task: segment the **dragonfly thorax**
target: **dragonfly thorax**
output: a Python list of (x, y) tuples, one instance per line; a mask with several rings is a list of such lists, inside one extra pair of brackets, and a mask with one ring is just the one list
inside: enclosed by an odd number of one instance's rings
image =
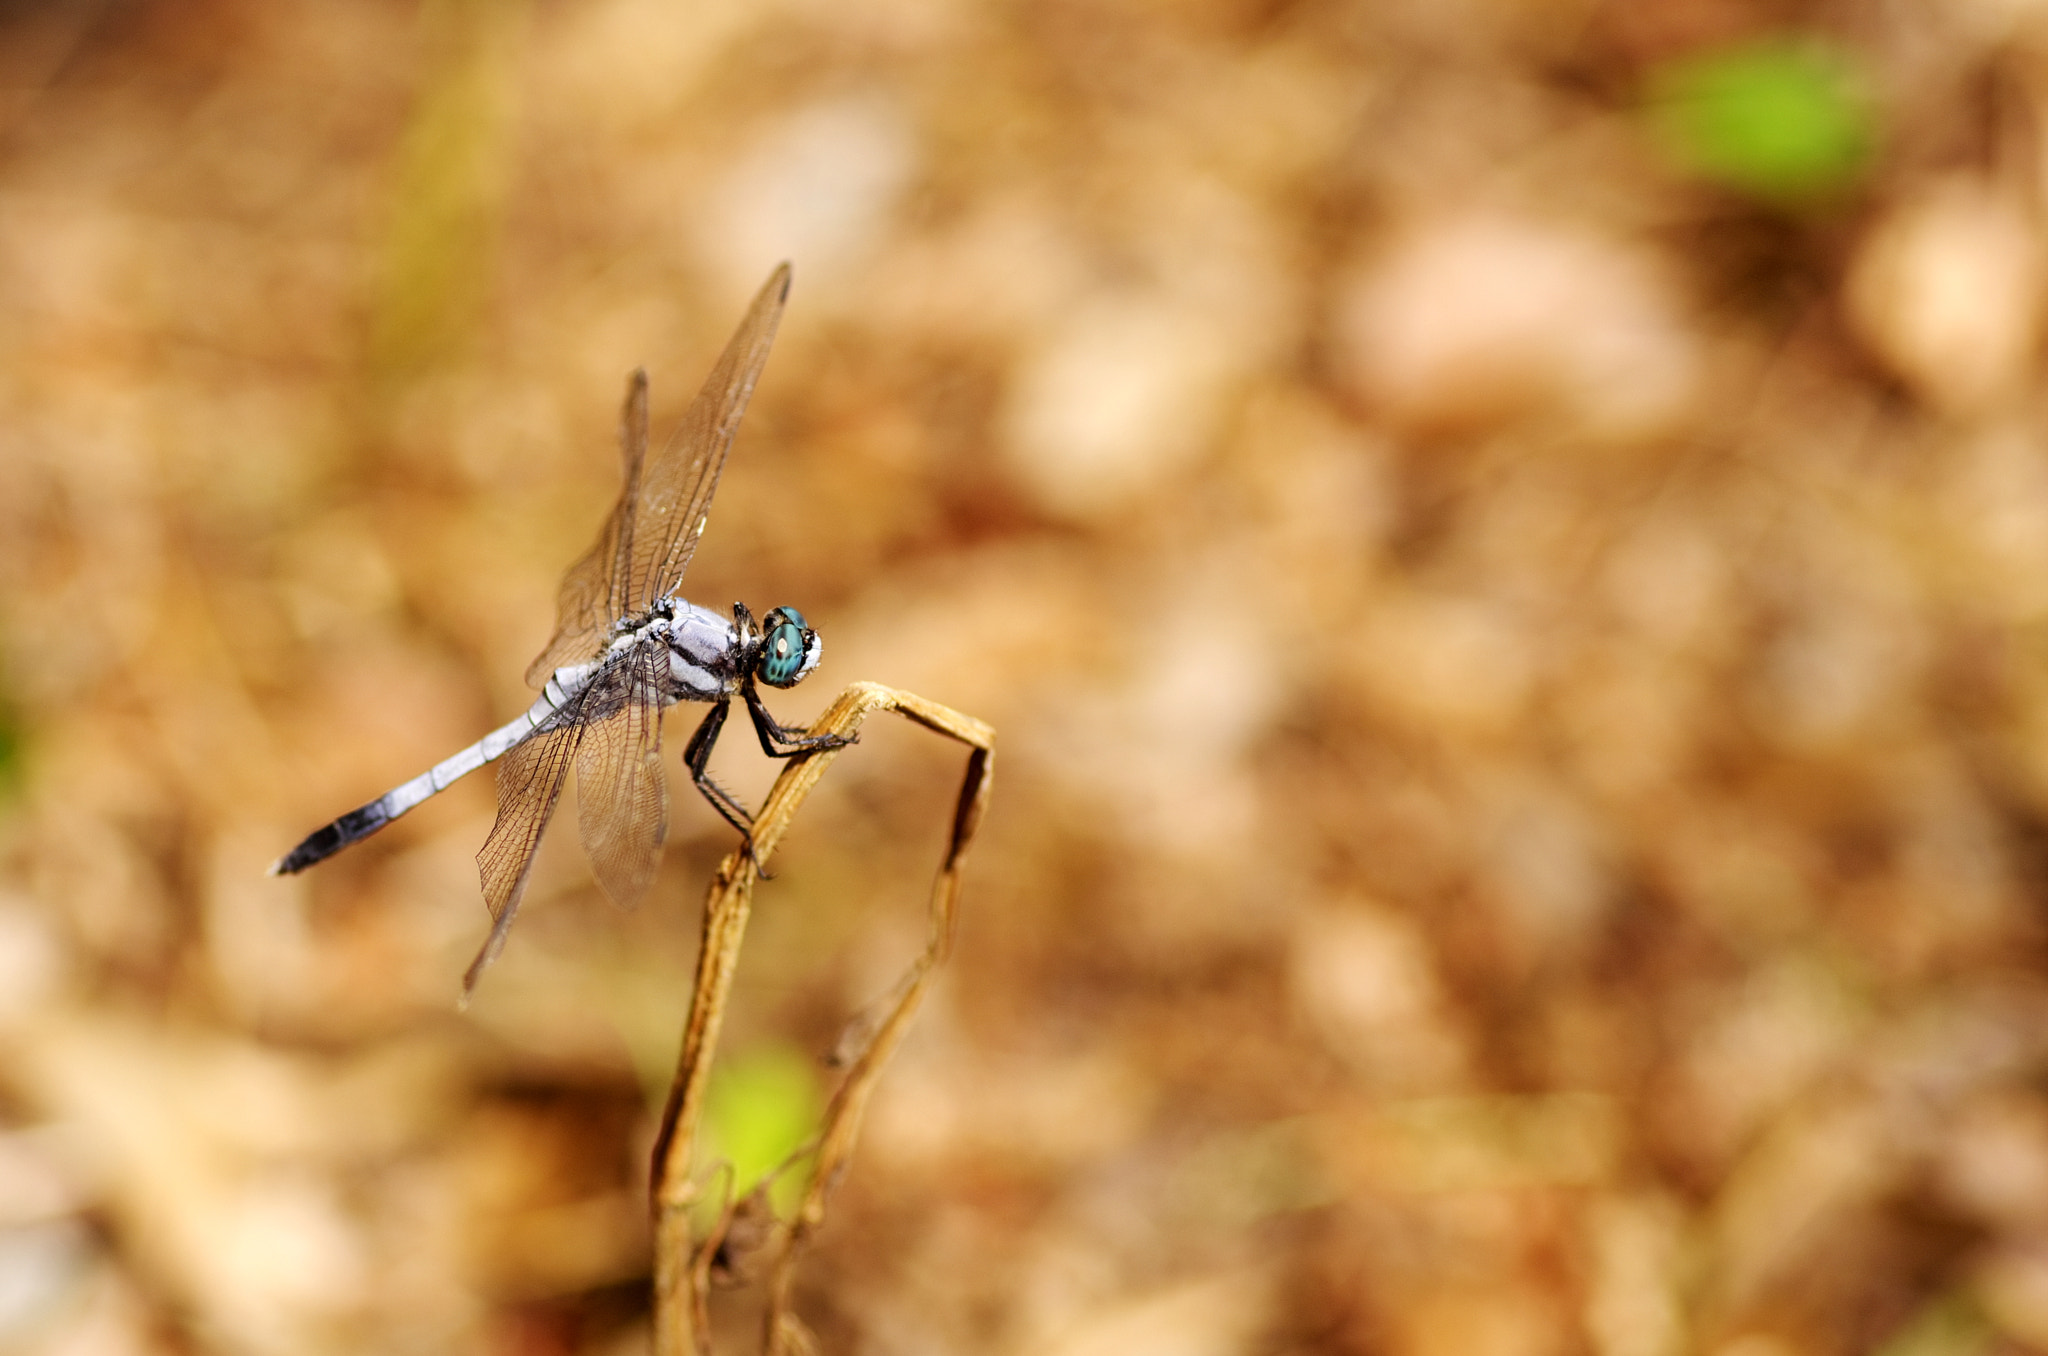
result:
[(736, 691), (740, 677), (752, 664), (739, 625), (722, 614), (675, 597), (664, 597), (639, 614), (613, 623), (605, 648), (591, 661), (558, 669), (553, 676), (557, 701), (564, 701), (632, 653), (653, 650), (666, 660), (666, 676), (659, 680), (662, 702), (715, 701)]

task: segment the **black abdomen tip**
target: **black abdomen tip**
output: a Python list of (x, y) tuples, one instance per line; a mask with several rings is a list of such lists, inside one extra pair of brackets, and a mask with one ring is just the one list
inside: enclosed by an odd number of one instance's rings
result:
[(337, 819), (310, 834), (271, 868), (271, 875), (295, 874), (323, 860), (349, 845), (373, 833), (390, 820), (381, 798)]

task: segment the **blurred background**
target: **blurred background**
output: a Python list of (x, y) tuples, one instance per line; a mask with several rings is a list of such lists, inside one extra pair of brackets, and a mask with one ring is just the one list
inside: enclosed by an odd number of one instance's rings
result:
[[(681, 1025), (705, 879), (734, 838), (674, 770), (690, 710), (669, 725), (673, 837), (654, 897), (631, 917), (600, 901), (564, 817), (503, 960), (459, 1015), (459, 975), (487, 929), (473, 865), (495, 802), (480, 776), (304, 878), (263, 875), (296, 839), (524, 710), (523, 670), (551, 631), (555, 582), (616, 494), (615, 410), (631, 367), (651, 369), (657, 427), (678, 415), (773, 263), (795, 261), (792, 302), (685, 592), (706, 605), (800, 606), (826, 640), (820, 674), (772, 706), (800, 722), (854, 678), (901, 685), (999, 728), (998, 776), (950, 972), (889, 1075), (797, 1298), (823, 1350), (860, 1353), (1925, 1356), (2048, 1349), (2048, 424), (2040, 349), (2048, 201), (2048, 3), (1865, 5), (1784, 0), (1216, 0), (970, 4), (968, 0), (450, 0), (286, 7), (249, 0), (57, 0), (0, 5), (0, 1351), (30, 1353), (629, 1353), (646, 1349), (645, 1161)], [(760, 893), (710, 1128), (744, 1183), (804, 1138), (832, 1081), (823, 1056), (917, 950), (962, 752), (888, 721), (834, 767)], [(774, 772), (742, 730), (715, 767), (752, 801)], [(751, 1339), (736, 1295), (721, 1338)]]

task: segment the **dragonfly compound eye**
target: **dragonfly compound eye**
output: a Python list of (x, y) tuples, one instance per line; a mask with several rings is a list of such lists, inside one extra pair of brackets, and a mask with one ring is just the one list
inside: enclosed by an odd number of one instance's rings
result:
[(777, 608), (764, 619), (766, 633), (758, 665), (758, 674), (761, 681), (773, 687), (784, 688), (793, 686), (814, 669), (820, 657), (821, 647), (817, 636), (795, 609)]

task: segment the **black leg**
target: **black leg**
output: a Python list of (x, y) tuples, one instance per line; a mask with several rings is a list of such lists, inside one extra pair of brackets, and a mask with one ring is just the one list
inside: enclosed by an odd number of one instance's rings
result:
[(737, 800), (712, 780), (708, 774), (708, 759), (729, 713), (729, 702), (721, 699), (713, 705), (690, 739), (683, 756), (683, 760), (700, 792), (723, 817), (744, 835), (751, 836), (752, 816)]
[(803, 727), (783, 727), (766, 708), (754, 686), (750, 683), (743, 688), (743, 695), (763, 750), (770, 758), (789, 758), (805, 752), (841, 748), (857, 741), (855, 737), (833, 734), (813, 736), (807, 734)]

